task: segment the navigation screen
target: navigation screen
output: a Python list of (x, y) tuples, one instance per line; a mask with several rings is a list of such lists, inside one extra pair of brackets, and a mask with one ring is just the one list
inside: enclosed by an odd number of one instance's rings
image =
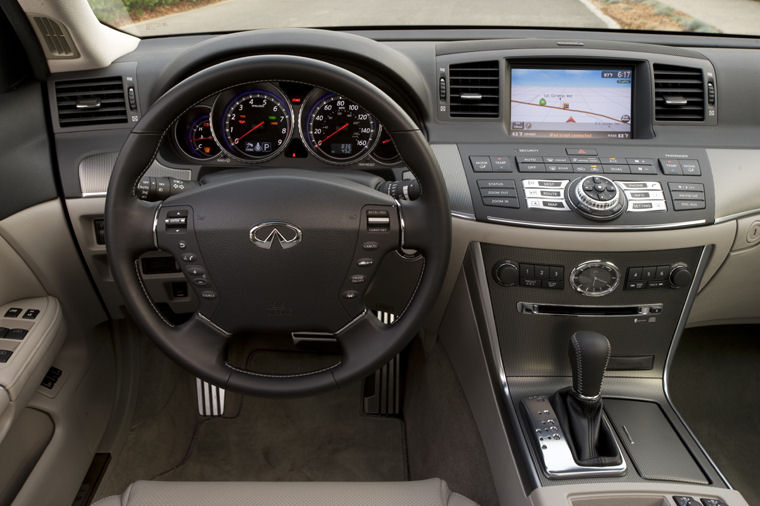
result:
[(631, 111), (632, 69), (599, 69), (511, 68), (511, 98), (510, 135), (518, 137), (590, 138), (631, 138)]

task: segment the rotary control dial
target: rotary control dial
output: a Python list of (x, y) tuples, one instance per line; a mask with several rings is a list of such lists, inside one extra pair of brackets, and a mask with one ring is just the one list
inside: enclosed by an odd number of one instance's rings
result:
[(627, 201), (623, 192), (619, 190), (615, 183), (607, 177), (599, 176), (587, 176), (572, 182), (567, 188), (568, 199), (579, 213), (585, 217), (596, 220), (610, 220), (618, 217), (624, 212)]

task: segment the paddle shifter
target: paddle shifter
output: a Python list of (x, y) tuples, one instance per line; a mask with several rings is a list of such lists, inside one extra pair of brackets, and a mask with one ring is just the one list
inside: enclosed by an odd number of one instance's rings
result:
[(558, 391), (549, 399), (556, 413), (558, 423), (567, 436), (569, 446), (577, 463), (582, 466), (608, 466), (621, 464), (621, 455), (607, 424), (602, 424), (602, 407), (601, 388), (611, 350), (609, 341), (604, 335), (591, 331), (578, 331), (571, 336), (568, 350), (573, 377), (573, 386)]

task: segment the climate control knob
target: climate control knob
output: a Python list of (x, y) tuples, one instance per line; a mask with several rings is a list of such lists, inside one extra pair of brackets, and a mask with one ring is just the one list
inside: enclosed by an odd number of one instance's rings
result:
[(588, 176), (574, 180), (567, 188), (567, 198), (577, 212), (587, 218), (602, 221), (615, 219), (625, 211), (627, 200), (624, 194), (611, 179), (603, 176)]

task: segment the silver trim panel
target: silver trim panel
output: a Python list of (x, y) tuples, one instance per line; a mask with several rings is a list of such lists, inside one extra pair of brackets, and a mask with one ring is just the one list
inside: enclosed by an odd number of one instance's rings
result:
[(708, 224), (705, 219), (665, 224), (637, 225), (576, 225), (554, 224), (507, 219), (498, 217), (486, 216), (486, 219), (491, 222), (518, 226), (551, 229), (570, 230), (625, 231), (648, 230), (655, 230), (683, 228), (698, 226)]
[[(517, 311), (522, 314), (545, 316), (584, 317), (596, 318), (617, 317), (647, 316), (651, 314), (659, 314), (663, 312), (664, 305), (660, 303), (635, 305), (583, 305), (561, 304), (552, 304), (523, 302), (521, 301), (517, 303)], [(549, 307), (584, 308), (603, 308), (611, 310), (611, 314), (586, 314), (580, 311), (576, 315), (568, 312), (550, 312), (543, 309), (544, 306)], [(623, 312), (622, 310), (627, 308), (634, 308), (636, 312)], [(617, 314), (613, 313), (616, 308), (622, 311)]]
[[(572, 478), (606, 476), (619, 476), (626, 473), (627, 467), (625, 460), (621, 458), (621, 463), (613, 466), (582, 466), (576, 463), (566, 437), (561, 427), (557, 421), (557, 417), (549, 400), (544, 396), (532, 396), (522, 401), (523, 406), (532, 425), (529, 429), (534, 436), (534, 440), (544, 464), (544, 470), (547, 476), (555, 478)], [(616, 438), (613, 438), (617, 452), (622, 458), (622, 452)], [(603, 420), (602, 422), (609, 428), (607, 421)]]

